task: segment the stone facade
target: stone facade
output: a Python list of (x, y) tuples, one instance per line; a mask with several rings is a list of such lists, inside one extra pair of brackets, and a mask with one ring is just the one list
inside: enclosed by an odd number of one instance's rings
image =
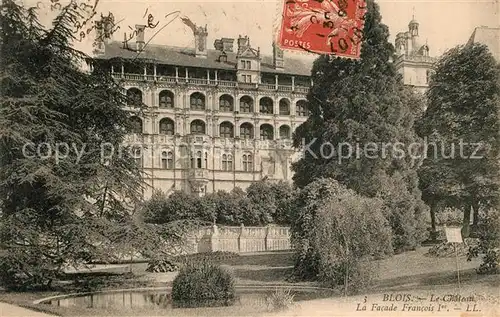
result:
[[(298, 154), (292, 147), (291, 134), (307, 117), (306, 95), (311, 84), (310, 67), (299, 60), (286, 60), (282, 51), (274, 47), (272, 56), (263, 56), (258, 48), (253, 48), (248, 36), (239, 36), (233, 50), (234, 39), (224, 38), (216, 40), (213, 49), (207, 49), (208, 26), (200, 27), (189, 21), (184, 21), (193, 31), (195, 48), (181, 48), (162, 45), (144, 45), (144, 28), (139, 25), (135, 43), (114, 42), (101, 31), (97, 30), (101, 42), (95, 52), (98, 62), (91, 67), (105, 67), (116, 79), (120, 80), (129, 95), (141, 101), (147, 107), (142, 113), (133, 115), (134, 133), (127, 138), (126, 143), (134, 145), (138, 162), (143, 168), (145, 181), (150, 185), (143, 195), (148, 198), (156, 188), (168, 193), (174, 190), (181, 190), (202, 195), (220, 190), (230, 191), (236, 187), (244, 189), (253, 182), (263, 179), (291, 181), (291, 164)], [(100, 25), (104, 28), (109, 21), (103, 20)]]
[[(128, 93), (146, 105), (146, 109), (142, 113), (131, 116), (135, 126), (134, 133), (127, 138), (126, 143), (134, 145), (138, 162), (143, 168), (145, 181), (150, 185), (144, 192), (145, 199), (150, 196), (155, 188), (167, 193), (177, 190), (182, 190), (200, 195), (221, 190), (229, 191), (237, 187), (245, 189), (253, 182), (264, 179), (292, 181), (291, 163), (299, 158), (300, 153), (293, 149), (291, 137), (296, 128), (308, 118), (306, 95), (312, 83), (310, 76), (311, 65), (299, 60), (286, 58), (284, 51), (274, 44), (272, 56), (261, 55), (260, 48), (253, 48), (249, 37), (240, 35), (237, 39), (223, 38), (215, 40), (213, 49), (207, 49), (208, 27), (197, 27), (192, 21), (184, 22), (193, 30), (194, 48), (182, 48), (163, 45), (145, 45), (145, 28), (139, 24), (135, 43), (125, 42), (113, 42), (107, 30), (112, 22), (104, 16), (96, 30), (99, 39), (94, 52), (99, 65), (89, 65), (93, 67), (105, 67), (116, 79), (121, 81)], [(405, 84), (410, 85), (421, 91), (426, 90), (429, 73), (435, 60), (428, 56), (428, 46), (418, 44), (418, 23), (414, 20), (409, 23), (409, 31), (396, 36), (396, 48), (399, 55), (395, 61), (398, 71), (403, 75)], [(234, 41), (238, 46), (233, 48)]]

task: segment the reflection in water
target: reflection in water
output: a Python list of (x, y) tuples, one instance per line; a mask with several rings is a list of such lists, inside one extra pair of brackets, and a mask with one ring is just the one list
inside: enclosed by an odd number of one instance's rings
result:
[[(100, 293), (83, 296), (72, 297), (53, 300), (44, 304), (48, 304), (63, 307), (75, 307), (104, 309), (121, 308), (119, 309), (146, 308), (151, 308), (174, 309), (169, 291), (156, 291), (143, 291), (141, 292), (127, 291), (107, 293)], [(272, 291), (253, 291), (251, 292), (242, 292), (238, 294), (234, 304), (236, 306), (252, 306), (256, 305), (263, 306), (267, 306), (267, 298)], [(316, 298), (327, 297), (328, 295), (321, 292), (316, 292), (294, 291), (296, 301), (305, 300)]]

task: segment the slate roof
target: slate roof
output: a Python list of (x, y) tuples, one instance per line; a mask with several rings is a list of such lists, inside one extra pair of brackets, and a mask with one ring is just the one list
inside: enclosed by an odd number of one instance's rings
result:
[[(140, 53), (139, 58), (146, 59), (159, 63), (168, 65), (206, 68), (222, 70), (235, 70), (236, 62), (236, 52), (227, 52), (227, 62), (219, 62), (218, 59), (222, 52), (211, 48), (207, 50), (207, 58), (194, 57), (194, 49), (182, 47), (169, 46), (153, 44), (148, 44), (144, 50)], [(261, 72), (306, 76), (310, 76), (312, 65), (298, 59), (284, 58), (284, 70), (276, 70), (273, 65), (273, 60), (272, 56), (261, 54)], [(105, 54), (95, 57), (101, 59), (124, 58), (136, 58), (138, 53), (123, 48), (122, 42), (116, 42), (105, 43)], [(136, 43), (130, 43), (129, 48), (134, 49)]]
[(500, 28), (494, 28), (482, 26), (480, 27), (476, 27), (469, 40), (469, 43), (481, 43), (487, 45), (490, 51), (496, 59), (500, 62)]

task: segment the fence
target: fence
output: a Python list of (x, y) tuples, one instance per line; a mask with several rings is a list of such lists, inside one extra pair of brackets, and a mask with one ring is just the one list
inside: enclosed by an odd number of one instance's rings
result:
[(290, 235), (288, 227), (269, 226), (263, 227), (244, 227), (246, 226), (234, 227), (225, 226), (219, 227), (215, 225), (209, 228), (203, 228), (189, 239), (188, 253), (195, 253), (219, 251), (226, 251), (240, 253), (285, 250), (290, 250)]

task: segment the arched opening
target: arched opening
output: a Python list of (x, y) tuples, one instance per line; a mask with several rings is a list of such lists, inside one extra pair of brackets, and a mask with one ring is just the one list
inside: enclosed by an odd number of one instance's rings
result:
[(220, 137), (225, 138), (233, 138), (234, 136), (234, 128), (232, 123), (227, 121), (226, 121), (220, 124)]
[(307, 102), (304, 100), (298, 100), (296, 104), (296, 115), (298, 116), (302, 116), (302, 117), (310, 115), (307, 107)]
[(279, 131), (280, 139), (289, 139), (290, 137), (290, 127), (286, 125), (282, 125), (281, 127), (280, 125)]
[(201, 120), (193, 120), (190, 125), (190, 128), (191, 134), (205, 134), (205, 123)]
[(240, 112), (245, 113), (252, 113), (253, 111), (253, 100), (251, 97), (247, 96), (242, 96), (240, 99)]
[(174, 108), (174, 93), (168, 90), (164, 90), (160, 92), (159, 97), (159, 107), (162, 108)]
[(143, 124), (142, 120), (138, 117), (137, 116), (133, 116), (128, 120), (130, 120), (131, 128), (131, 133), (138, 134), (142, 134), (143, 132)]
[(273, 140), (274, 136), (274, 134), (273, 127), (269, 124), (262, 124), (260, 127), (260, 134), (261, 140)]
[(284, 98), (279, 101), (279, 114), (282, 115), (290, 115), (290, 104), (288, 100)]
[(254, 137), (253, 125), (247, 122), (244, 123), (240, 125), (240, 138), (245, 139), (253, 139)]
[(175, 133), (175, 124), (173, 120), (169, 118), (164, 118), (160, 120), (160, 134), (169, 135), (174, 135)]
[(202, 93), (196, 92), (194, 93), (192, 93), (190, 97), (190, 109), (193, 110), (205, 110), (205, 97)]
[(127, 105), (132, 106), (137, 106), (142, 104), (142, 91), (137, 88), (131, 88), (127, 90)]
[(224, 112), (230, 112), (234, 111), (234, 100), (232, 96), (225, 94), (219, 97), (219, 111)]
[(273, 106), (273, 101), (271, 98), (267, 97), (264, 97), (260, 99), (259, 103), (260, 109), (260, 113), (267, 114), (272, 114), (274, 105)]

